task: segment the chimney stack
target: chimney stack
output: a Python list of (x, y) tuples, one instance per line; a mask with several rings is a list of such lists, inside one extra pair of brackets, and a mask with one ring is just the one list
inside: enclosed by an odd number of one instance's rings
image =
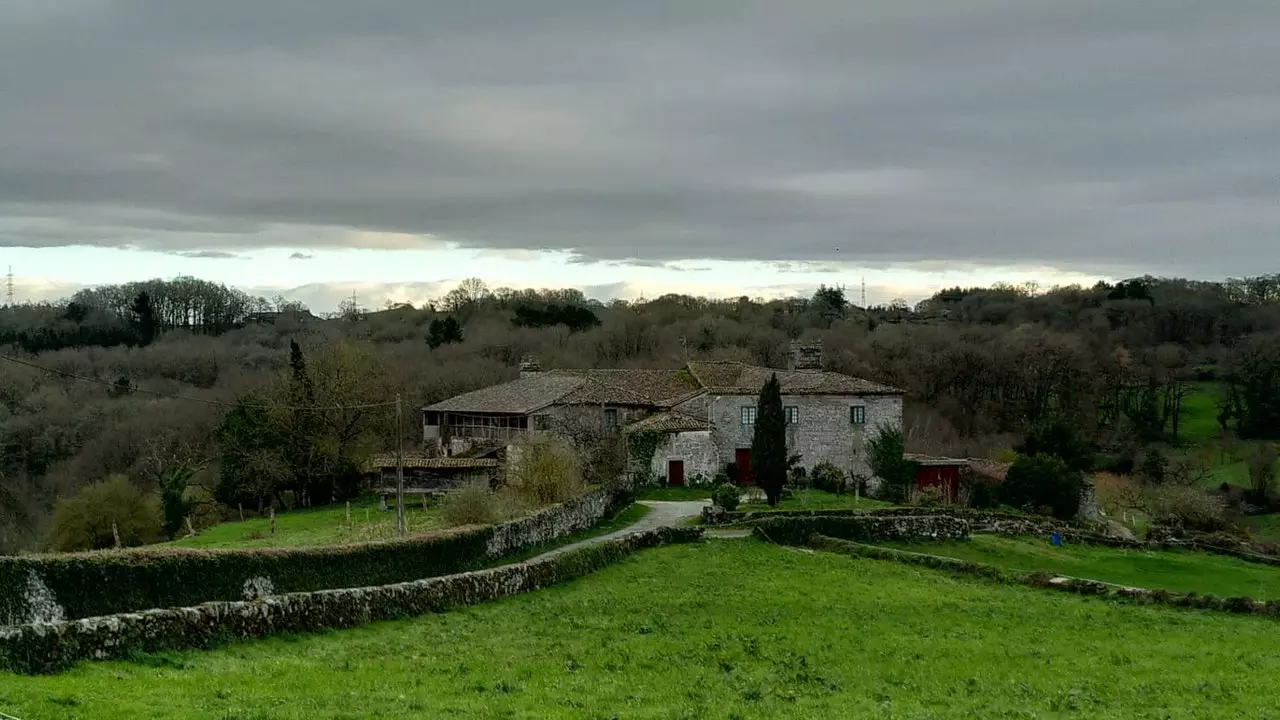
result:
[(823, 371), (823, 354), (821, 340), (808, 343), (804, 343), (794, 340), (791, 344), (790, 371)]
[(520, 372), (520, 378), (534, 377), (541, 372), (542, 368), (539, 362), (531, 356), (526, 355), (521, 361), (519, 366)]

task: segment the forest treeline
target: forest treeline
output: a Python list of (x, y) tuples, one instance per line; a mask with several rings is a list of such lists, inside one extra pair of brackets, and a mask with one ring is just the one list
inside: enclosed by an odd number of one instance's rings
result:
[[(725, 359), (783, 368), (792, 339), (822, 340), (828, 369), (903, 387), (909, 392), (906, 435), (911, 450), (983, 456), (1012, 446), (1036, 424), (1065, 418), (1101, 450), (1154, 439), (1177, 439), (1179, 406), (1194, 381), (1219, 381), (1222, 427), (1243, 437), (1280, 437), (1280, 274), (1215, 282), (1145, 277), (1119, 283), (1040, 289), (1029, 285), (946, 289), (917, 304), (856, 308), (840, 288), (822, 287), (811, 297), (773, 300), (717, 299), (672, 295), (641, 302), (595, 302), (574, 291), (491, 289), (472, 279), (425, 308), (402, 305), (366, 312), (349, 304), (321, 319), (292, 302), (254, 298), (224, 286), (194, 279), (160, 280), (83, 291), (62, 302), (0, 308), (0, 354), (53, 369), (55, 374), (0, 360), (0, 552), (40, 545), (54, 500), (112, 475), (125, 475), (148, 490), (160, 492), (175, 469), (244, 502), (262, 477), (296, 478), (295, 456), (333, 468), (332, 477), (345, 478), (362, 455), (394, 446), (395, 425), (384, 411), (306, 416), (273, 411), (309, 433), (278, 444), (303, 443), (306, 453), (255, 454), (253, 447), (232, 448), (230, 437), (254, 437), (255, 408), (288, 406), (311, 396), (342, 404), (387, 402), (399, 392), (410, 410), (401, 431), (409, 448), (421, 441), (415, 408), (515, 376), (520, 358), (534, 356), (546, 367), (675, 367), (690, 359)], [(308, 364), (306, 387), (300, 386), (299, 357)]]

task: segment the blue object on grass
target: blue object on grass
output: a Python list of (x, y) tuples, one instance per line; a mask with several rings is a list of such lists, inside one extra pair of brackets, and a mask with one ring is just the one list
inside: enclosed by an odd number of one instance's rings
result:
[(1055, 547), (1061, 547), (1062, 543), (1060, 534), (1055, 530), (1050, 537), (1051, 545)]

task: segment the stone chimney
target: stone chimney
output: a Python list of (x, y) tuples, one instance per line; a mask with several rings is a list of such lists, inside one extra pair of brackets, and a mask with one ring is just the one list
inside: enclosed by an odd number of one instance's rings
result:
[(809, 343), (803, 343), (795, 340), (791, 344), (791, 353), (789, 365), (789, 369), (793, 371), (821, 371), (823, 367), (823, 354), (821, 340)]
[(539, 362), (531, 356), (526, 355), (521, 361), (519, 366), (520, 372), (520, 378), (534, 377), (541, 372), (542, 368)]

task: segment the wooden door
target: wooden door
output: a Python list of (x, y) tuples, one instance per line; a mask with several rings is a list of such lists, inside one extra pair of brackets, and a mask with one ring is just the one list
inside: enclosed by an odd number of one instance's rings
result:
[(668, 464), (668, 487), (683, 487), (685, 483), (684, 464), (682, 460), (670, 460)]
[(751, 458), (752, 452), (750, 448), (737, 448), (735, 452), (735, 463), (737, 470), (737, 482), (741, 485), (753, 485), (753, 480), (751, 465)]

